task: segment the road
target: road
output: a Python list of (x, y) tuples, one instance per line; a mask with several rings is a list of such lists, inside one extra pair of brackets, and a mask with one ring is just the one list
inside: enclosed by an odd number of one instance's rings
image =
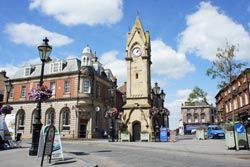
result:
[(73, 154), (78, 158), (91, 163), (92, 164), (96, 164), (100, 167), (181, 167), (185, 166), (196, 167), (218, 167), (222, 166), (233, 167), (239, 166), (240, 167), (249, 167), (250, 161), (250, 151), (244, 150), (237, 151), (233, 150), (227, 150), (225, 147), (225, 140), (206, 140), (202, 141), (189, 138), (180, 140), (174, 143), (170, 142), (162, 143), (148, 142), (131, 142), (127, 143), (102, 141), (63, 141), (64, 152)]

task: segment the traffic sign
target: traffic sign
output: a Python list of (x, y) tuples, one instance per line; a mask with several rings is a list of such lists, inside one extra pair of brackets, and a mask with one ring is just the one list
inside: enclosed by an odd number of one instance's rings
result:
[(234, 130), (239, 134), (240, 134), (244, 133), (245, 129), (244, 125), (240, 123), (238, 123), (234, 125)]

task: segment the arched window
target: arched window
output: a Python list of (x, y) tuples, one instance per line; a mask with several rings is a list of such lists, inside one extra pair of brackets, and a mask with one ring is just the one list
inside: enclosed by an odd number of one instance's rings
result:
[(63, 108), (60, 117), (61, 115), (61, 128), (63, 131), (66, 130), (70, 130), (70, 121), (71, 117), (69, 108), (68, 107), (64, 107), (66, 108)]
[(194, 117), (194, 122), (197, 123), (199, 122), (198, 115), (199, 114), (195, 114)]
[(205, 113), (201, 114), (201, 121), (203, 124), (206, 120), (205, 119), (205, 114), (203, 114)]
[(24, 130), (25, 117), (25, 113), (24, 110), (19, 110), (16, 115), (16, 117), (17, 123), (16, 121), (17, 130)]
[(187, 122), (190, 123), (191, 123), (191, 114), (187, 114)]
[(33, 125), (33, 124), (35, 121), (35, 115), (36, 109), (34, 109), (32, 113), (31, 122), (31, 127), (30, 125), (31, 129), (30, 127), (30, 133), (32, 133)]
[(55, 110), (53, 108), (49, 108), (51, 109), (48, 109), (46, 113), (46, 118), (45, 116), (46, 120), (45, 121), (47, 125), (50, 124), (55, 123)]

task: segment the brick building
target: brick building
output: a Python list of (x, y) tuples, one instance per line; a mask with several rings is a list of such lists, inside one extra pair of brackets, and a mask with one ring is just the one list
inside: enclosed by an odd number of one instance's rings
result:
[[(120, 111), (123, 102), (122, 101), (121, 93), (115, 90), (117, 86), (116, 80), (110, 69), (105, 69), (98, 60), (95, 53), (92, 52), (91, 48), (87, 46), (82, 51), (80, 60), (76, 58), (61, 60), (55, 59), (45, 64), (44, 77), (44, 84), (53, 90), (53, 96), (45, 102), (42, 102), (41, 107), (41, 121), (43, 125), (49, 124), (53, 121), (56, 127), (58, 127), (62, 138), (100, 138), (105, 130), (108, 131), (108, 120), (104, 117), (106, 112), (111, 106), (119, 109)], [(39, 83), (41, 71), (41, 64), (26, 64), (18, 70), (14, 76), (10, 79), (12, 87), (9, 93), (9, 104), (15, 109), (11, 112), (16, 114), (16, 131), (23, 134), (21, 135), (25, 138), (31, 138), (32, 134), (32, 124), (34, 120), (34, 113), (36, 110), (36, 101), (29, 99), (28, 94), (32, 88), (36, 88)], [(111, 95), (111, 90), (114, 89), (115, 93)]]
[(245, 70), (241, 72), (241, 74), (230, 83), (218, 92), (216, 96), (215, 95), (216, 101), (216, 109), (217, 111), (215, 121), (219, 124), (225, 124), (226, 122), (237, 121), (242, 121), (246, 123), (246, 125), (250, 126), (249, 124), (250, 120), (250, 103), (249, 105), (250, 98), (249, 94), (250, 80), (250, 68), (246, 68)]
[(192, 103), (188, 102), (184, 102), (186, 103), (182, 104), (181, 110), (183, 126), (184, 134), (191, 134), (191, 131), (200, 127), (205, 127), (213, 123), (214, 119), (215, 108), (211, 103), (211, 105), (205, 102), (201, 101), (196, 101)]

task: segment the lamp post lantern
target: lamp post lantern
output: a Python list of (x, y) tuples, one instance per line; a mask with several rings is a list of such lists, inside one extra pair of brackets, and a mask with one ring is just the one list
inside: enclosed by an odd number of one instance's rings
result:
[[(39, 140), (40, 136), (40, 131), (42, 126), (41, 119), (41, 99), (39, 99), (37, 103), (34, 119), (32, 130), (32, 142), (31, 147), (29, 151), (29, 155), (33, 156), (37, 155), (38, 149)], [(44, 72), (44, 68), (45, 62), (49, 60), (49, 57), (53, 47), (48, 44), (49, 41), (46, 36), (44, 40), (43, 38), (44, 43), (43, 43), (39, 46), (38, 47), (39, 55), (42, 62), (41, 70), (41, 74), (40, 78), (39, 87), (42, 87), (43, 83)]]

